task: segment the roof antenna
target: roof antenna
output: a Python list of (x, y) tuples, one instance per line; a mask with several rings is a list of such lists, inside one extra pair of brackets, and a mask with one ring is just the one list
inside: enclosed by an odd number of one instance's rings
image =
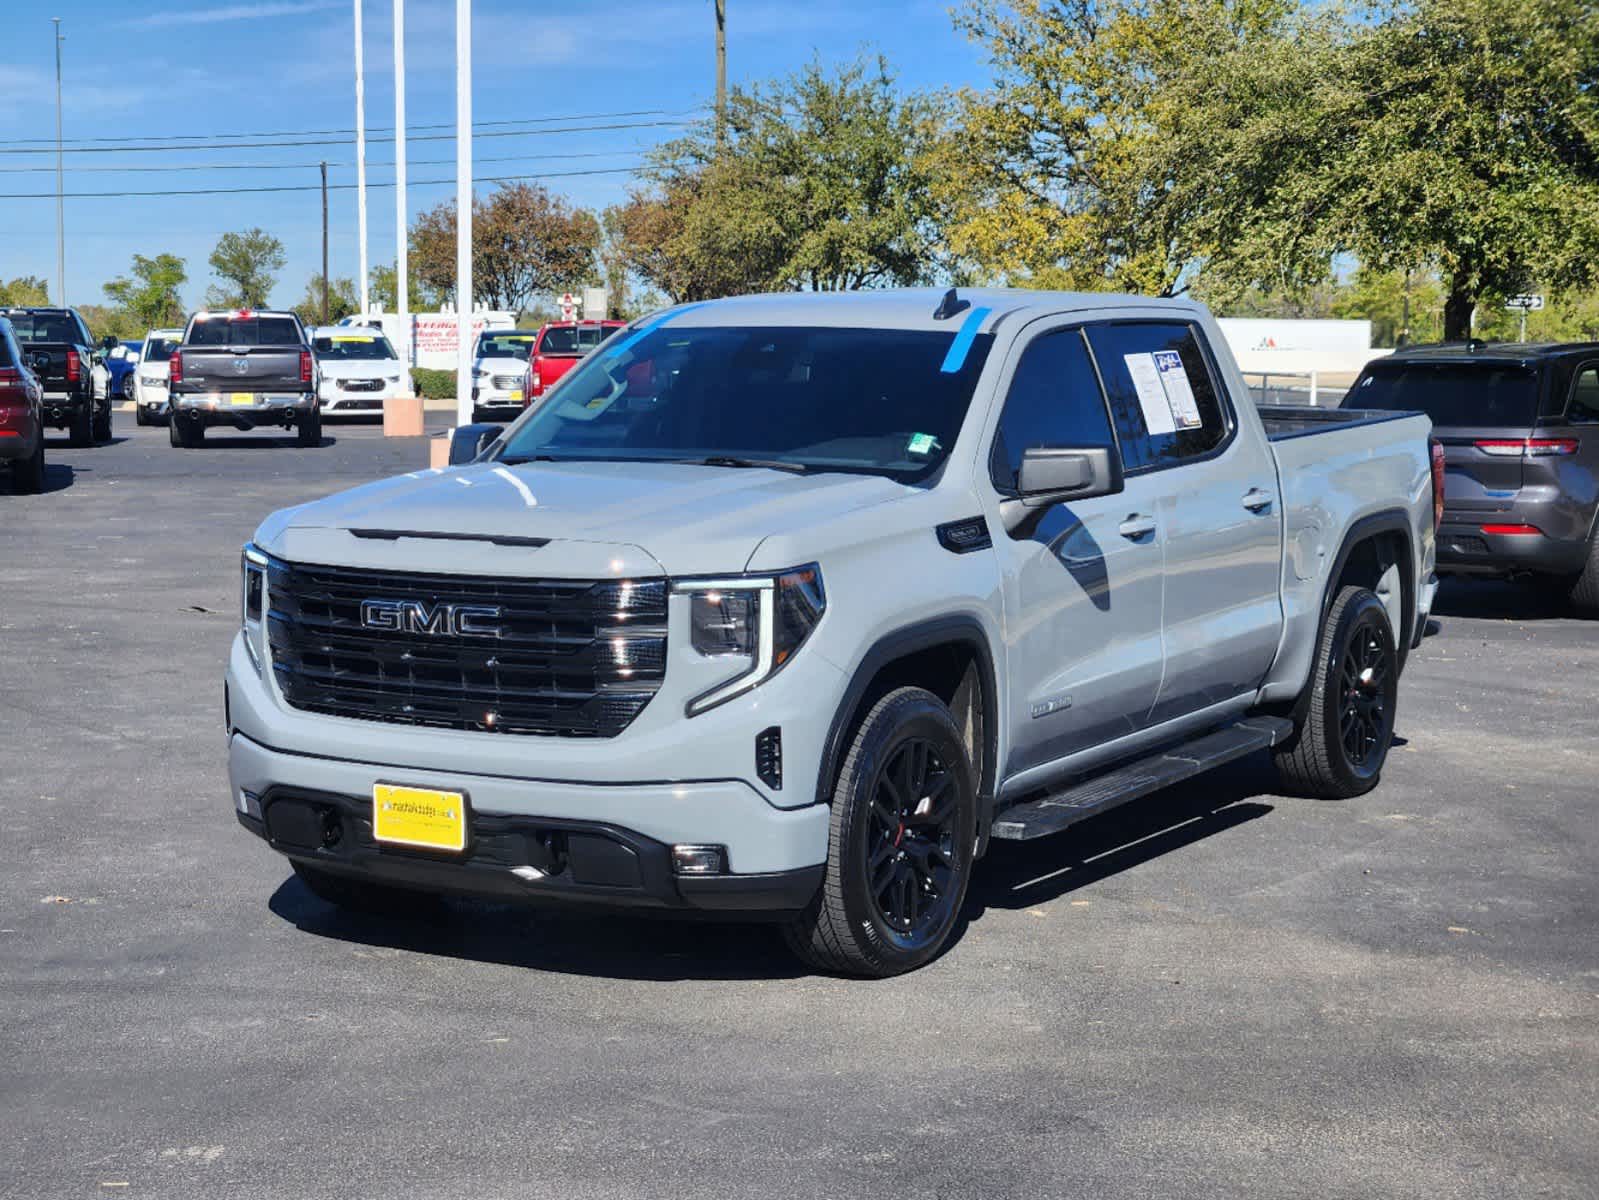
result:
[(945, 292), (933, 314), (933, 320), (945, 320), (970, 307), (970, 302), (959, 298), (956, 287), (952, 287)]

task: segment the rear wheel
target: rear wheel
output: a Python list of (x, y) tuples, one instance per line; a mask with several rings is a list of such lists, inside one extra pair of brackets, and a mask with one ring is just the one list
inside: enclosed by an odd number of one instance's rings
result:
[(297, 441), (299, 446), (320, 446), (322, 437), (321, 413), (318, 409), (300, 418), (297, 424)]
[(96, 412), (93, 421), (93, 439), (97, 442), (109, 442), (112, 437), (112, 414), (108, 400), (104, 409)]
[(35, 452), (28, 459), (14, 462), (11, 469), (13, 491), (18, 494), (38, 494), (43, 490), (45, 470), (45, 452), (43, 434), (41, 429)]
[(196, 448), (204, 442), (205, 427), (200, 421), (190, 418), (182, 418), (174, 414), (169, 420), (169, 441), (172, 446), (182, 448)]
[(292, 865), (294, 872), (310, 891), (320, 899), (341, 909), (381, 916), (390, 915), (418, 915), (439, 908), (438, 898), (433, 894), (385, 885), (334, 873), (312, 865), (294, 861)]
[(958, 728), (945, 704), (928, 691), (902, 687), (875, 703), (853, 740), (833, 794), (828, 857), (822, 886), (807, 908), (784, 928), (789, 946), (809, 964), (832, 972), (884, 978), (919, 967), (940, 953), (955, 926), (968, 884), (975, 846), (976, 808), (972, 769)]
[(1570, 586), (1569, 597), (1574, 607), (1584, 616), (1599, 616), (1599, 536), (1590, 539), (1585, 567)]
[(1273, 751), (1281, 779), (1291, 790), (1309, 796), (1332, 799), (1358, 796), (1376, 787), (1393, 736), (1399, 666), (1393, 631), (1381, 600), (1368, 589), (1348, 585), (1339, 592), (1324, 624), (1308, 689), (1293, 735)]
[(91, 401), (72, 413), (68, 429), (70, 445), (77, 447), (91, 446), (94, 439), (94, 420)]

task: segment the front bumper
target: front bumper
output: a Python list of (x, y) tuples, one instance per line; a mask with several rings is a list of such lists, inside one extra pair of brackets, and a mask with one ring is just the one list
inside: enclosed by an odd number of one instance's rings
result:
[[(819, 886), (826, 849), (828, 811), (822, 806), (778, 811), (737, 780), (606, 786), (487, 776), (463, 776), (295, 754), (265, 746), (236, 731), (229, 738), (229, 777), (239, 822), (287, 856), (353, 876), (425, 890), (537, 903), (733, 912), (791, 912), (805, 905)], [(467, 851), (453, 856), (379, 845), (371, 836), (372, 785), (398, 778), (416, 786), (462, 791), (468, 796), (470, 819)], [(685, 843), (726, 845), (729, 874), (679, 877), (670, 870), (670, 846)]]
[(172, 413), (208, 426), (229, 425), (246, 431), (260, 425), (288, 425), (296, 418), (307, 415), (319, 408), (316, 393), (300, 394), (268, 394), (250, 393), (251, 399), (245, 403), (233, 403), (232, 393), (195, 393), (170, 395), (169, 408)]

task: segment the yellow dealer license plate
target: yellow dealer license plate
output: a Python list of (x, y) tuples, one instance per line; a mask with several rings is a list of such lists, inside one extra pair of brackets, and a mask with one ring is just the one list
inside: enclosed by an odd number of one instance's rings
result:
[(255, 393), (242, 393), (236, 392), (230, 394), (229, 401), (232, 406), (254, 406), (256, 399)]
[(373, 830), (375, 840), (383, 843), (457, 852), (465, 848), (467, 800), (463, 793), (376, 783), (373, 790)]
[(523, 391), (520, 389), (511, 390), (510, 399), (515, 402), (520, 402), (523, 398)]

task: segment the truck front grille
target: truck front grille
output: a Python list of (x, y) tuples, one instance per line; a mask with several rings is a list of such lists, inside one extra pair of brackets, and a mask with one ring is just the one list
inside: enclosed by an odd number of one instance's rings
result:
[(268, 572), (268, 632), (274, 676), (287, 702), (297, 709), (366, 720), (491, 732), (610, 738), (625, 729), (650, 701), (664, 678), (666, 642), (666, 584), (660, 579), (624, 581), (540, 580), (404, 573), (275, 561)]

